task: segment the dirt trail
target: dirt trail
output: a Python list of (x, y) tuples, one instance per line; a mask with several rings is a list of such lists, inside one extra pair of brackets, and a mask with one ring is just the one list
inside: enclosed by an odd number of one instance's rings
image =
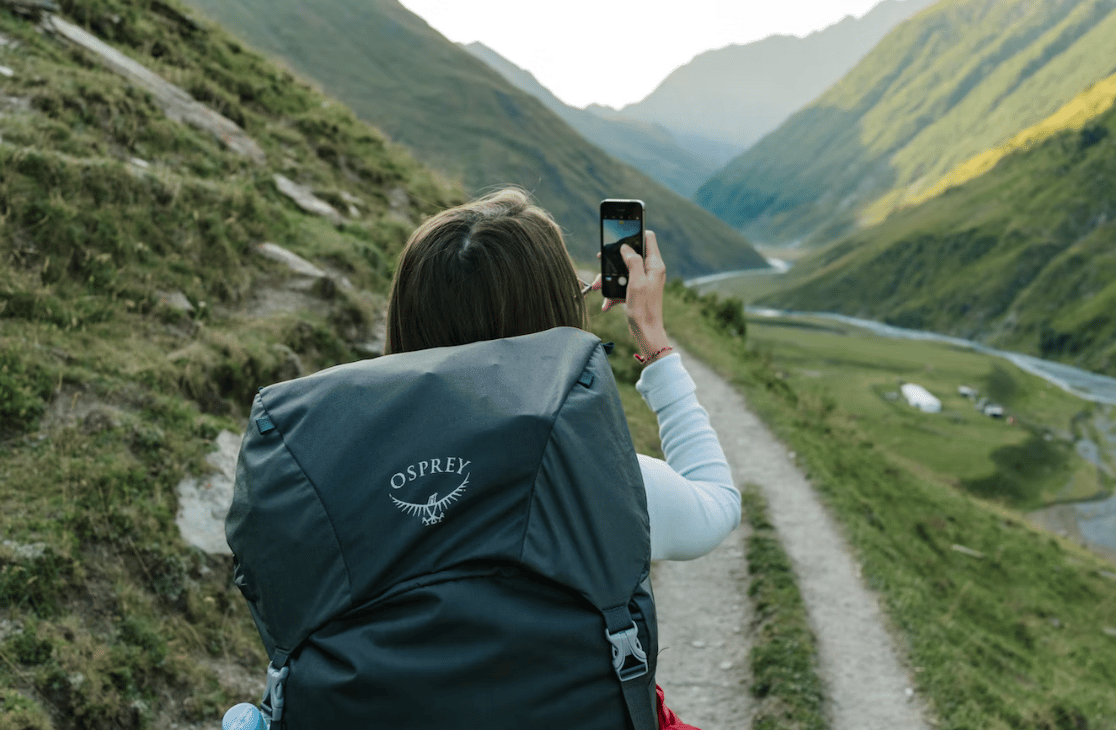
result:
[[(703, 364), (682, 351), (684, 363), (697, 384), (699, 400), (707, 410), (724, 447), (737, 484), (758, 483), (769, 503), (770, 519), (794, 565), (811, 623), (818, 639), (820, 669), (827, 692), (833, 730), (924, 730), (928, 727), (920, 701), (910, 690), (910, 676), (887, 629), (876, 597), (864, 587), (858, 567), (836, 524), (821, 506), (806, 480), (793, 464), (786, 450), (749, 409), (741, 395)], [(748, 692), (747, 631), (752, 612), (746, 597), (746, 568), (742, 549), (745, 527), (740, 528), (716, 551), (694, 562), (657, 564), (653, 578), (660, 619), (661, 647), (659, 677), (670, 706), (685, 720), (705, 730), (738, 730), (749, 726), (751, 700)], [(731, 669), (716, 673), (720, 661), (733, 661)], [(729, 642), (719, 649), (711, 646), (722, 640)]]
[(751, 681), (748, 656), (750, 647), (747, 637), (753, 614), (750, 601), (746, 594), (748, 577), (744, 548), (748, 527), (741, 525), (712, 553), (696, 560), (684, 562), (661, 561), (654, 564), (652, 574), (658, 616), (659, 646), (657, 681), (664, 689), (667, 705), (686, 722), (704, 730), (737, 730), (750, 726), (752, 703), (748, 687)]

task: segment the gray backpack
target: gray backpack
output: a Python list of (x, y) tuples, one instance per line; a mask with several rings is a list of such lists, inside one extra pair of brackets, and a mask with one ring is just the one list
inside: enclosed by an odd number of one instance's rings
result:
[(606, 353), (599, 339), (578, 329), (560, 328), (525, 336), (388, 356), (332, 368), (310, 376), (260, 389), (240, 454), (226, 535), (235, 557), (235, 575), (271, 660), (263, 710), (273, 730), (313, 728), (428, 728), (658, 730), (655, 696), (657, 633), (649, 576), (650, 544), (644, 484)]

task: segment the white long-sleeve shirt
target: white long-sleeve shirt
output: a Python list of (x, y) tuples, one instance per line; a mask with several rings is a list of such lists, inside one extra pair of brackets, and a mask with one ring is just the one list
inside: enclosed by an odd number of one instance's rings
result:
[(741, 516), (741, 496), (733, 483), (730, 468), (707, 413), (697, 401), (695, 383), (685, 369), (678, 354), (671, 354), (645, 367), (636, 387), (657, 417), (665, 461), (640, 454), (638, 458), (646, 488), (650, 528), (652, 559), (690, 560), (711, 552), (739, 524)]

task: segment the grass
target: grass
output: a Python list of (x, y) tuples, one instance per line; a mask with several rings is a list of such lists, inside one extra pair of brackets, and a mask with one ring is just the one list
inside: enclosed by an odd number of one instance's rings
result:
[[(720, 336), (687, 300), (693, 298), (675, 287), (667, 302), (666, 319), (673, 335), (743, 391), (751, 405), (806, 466), (808, 478), (844, 528), (870, 588), (879, 593), (917, 677), (917, 690), (930, 702), (939, 728), (1085, 728), (1100, 730), (1116, 727), (1116, 704), (1110, 691), (1116, 665), (1116, 642), (1109, 633), (1116, 625), (1116, 584), (1110, 564), (1069, 543), (1029, 526), (1019, 511), (929, 478), (914, 462), (895, 461), (837, 396), (829, 380), (793, 378), (770, 354)], [(979, 553), (980, 558), (954, 549), (954, 545)]]
[[(773, 363), (794, 386), (823, 386), (839, 408), (849, 414), (865, 437), (896, 462), (903, 463), (943, 485), (959, 486), (981, 496), (1021, 510), (1035, 509), (1054, 502), (1093, 497), (1111, 491), (1112, 481), (1076, 453), (1073, 443), (1082, 435), (1074, 424), (1090, 421), (1100, 410), (1045, 381), (1015, 368), (998, 358), (942, 343), (900, 340), (877, 336), (856, 327), (826, 320), (771, 318), (754, 318), (749, 321), (750, 340), (754, 348), (769, 353)], [(898, 394), (901, 382), (920, 383), (943, 402), (940, 414), (927, 414), (910, 407)], [(958, 393), (959, 386), (968, 386), (1005, 407), (1005, 419), (991, 419), (976, 410), (972, 401)]]
[(743, 513), (753, 529), (747, 541), (746, 557), (751, 578), (748, 592), (755, 609), (755, 631), (750, 658), (753, 681), (750, 689), (757, 706), (751, 726), (759, 730), (824, 730), (829, 727), (825, 712), (823, 686), (817, 672), (816, 640), (813, 634), (791, 562), (767, 517), (767, 507), (758, 485), (747, 485), (742, 489)]
[[(255, 167), (202, 133), (171, 121), (148, 98), (94, 60), (38, 32), (33, 24), (0, 8), (0, 33), (20, 46), (0, 49), (0, 62), (14, 70), (4, 93), (20, 102), (0, 116), (0, 481), (0, 617), (0, 729), (127, 727), (217, 720), (229, 704), (258, 700), (226, 676), (259, 676), (266, 659), (243, 600), (231, 582), (231, 558), (207, 555), (184, 543), (175, 524), (176, 486), (184, 476), (208, 474), (205, 458), (220, 430), (238, 432), (256, 387), (307, 371), (366, 356), (360, 345), (371, 338), (395, 259), (414, 222), (461, 199), (376, 130), (216, 28), (180, 22), (175, 2), (61, 2), (64, 14), (239, 122), (267, 153), (265, 165)], [(253, 251), (264, 240), (285, 246), (354, 283), (355, 290), (320, 285), (296, 298), (301, 312), (267, 310), (267, 294), (285, 289), (283, 271)], [(354, 195), (356, 214), (341, 227), (307, 217), (277, 191), (271, 177), (280, 172), (329, 199)], [(165, 303), (176, 291), (193, 307), (185, 312)], [(145, 170), (127, 162), (134, 156), (150, 164)]]
[(906, 195), (891, 196), (894, 200), (889, 203), (887, 199), (882, 199), (866, 209), (864, 218), (868, 224), (880, 223), (896, 207), (908, 207), (920, 204), (943, 193), (950, 188), (964, 183), (986, 173), (1007, 155), (1029, 148), (1057, 134), (1070, 130), (1080, 132), (1087, 124), (1110, 108), (1116, 100), (1116, 74), (1093, 84), (1049, 117), (1036, 124), (1021, 131), (1006, 141), (963, 162), (933, 184), (915, 192), (910, 190)]

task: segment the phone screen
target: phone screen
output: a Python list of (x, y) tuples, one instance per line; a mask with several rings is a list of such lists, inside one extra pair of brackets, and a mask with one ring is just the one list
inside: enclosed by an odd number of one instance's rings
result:
[(601, 207), (602, 294), (609, 298), (621, 299), (626, 297), (627, 276), (628, 272), (620, 253), (620, 247), (625, 244), (630, 245), (639, 255), (644, 255), (643, 244), (643, 205), (638, 201), (603, 201)]

